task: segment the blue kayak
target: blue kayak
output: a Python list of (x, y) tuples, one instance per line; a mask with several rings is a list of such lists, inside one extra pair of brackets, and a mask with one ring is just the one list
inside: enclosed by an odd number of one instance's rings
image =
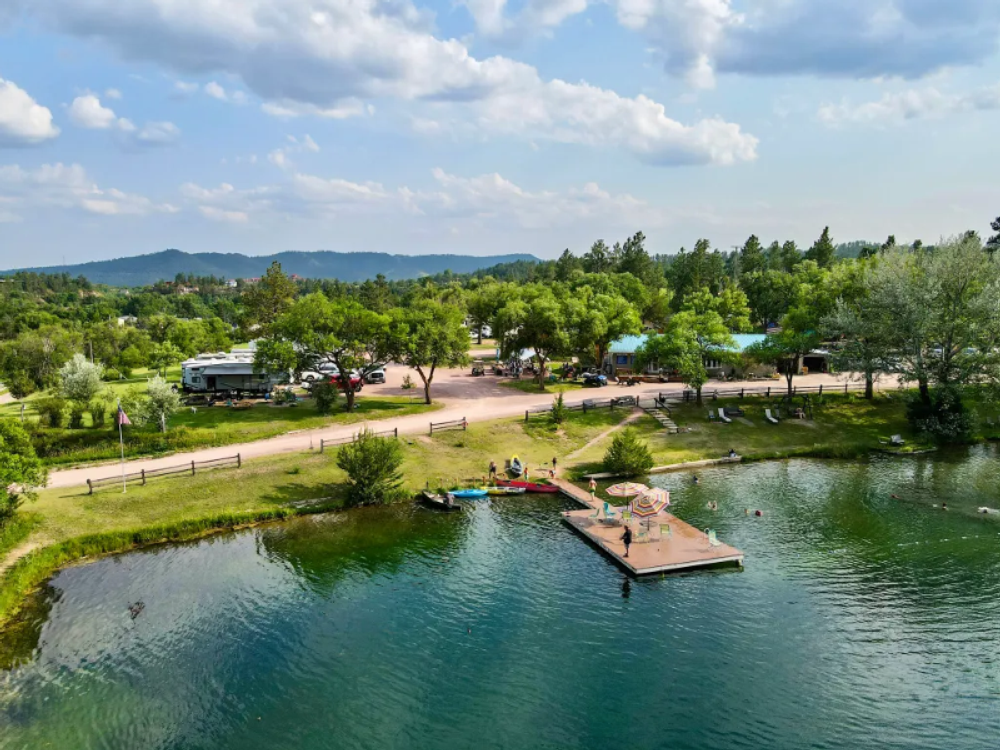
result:
[(448, 493), (456, 498), (465, 499), (475, 499), (482, 498), (487, 496), (487, 491), (480, 489), (463, 489), (459, 490), (454, 490)]

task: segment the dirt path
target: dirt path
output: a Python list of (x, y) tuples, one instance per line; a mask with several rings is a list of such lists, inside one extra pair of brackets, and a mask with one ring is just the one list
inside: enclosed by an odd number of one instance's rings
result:
[(572, 460), (583, 454), (586, 450), (599, 443), (618, 430), (636, 421), (643, 416), (644, 412), (637, 409), (619, 424), (612, 427), (599, 435), (577, 450), (567, 456), (567, 460)]
[[(203, 449), (154, 458), (128, 460), (127, 472), (171, 467), (194, 461), (202, 461), (239, 455), (246, 459), (318, 449), (320, 438), (334, 439), (350, 437), (367, 424), (378, 430), (397, 428), (400, 434), (409, 435), (427, 434), (430, 423), (466, 418), (470, 422), (480, 422), (525, 415), (525, 410), (552, 405), (552, 392), (528, 393), (501, 386), (494, 376), (471, 377), (467, 371), (443, 370), (436, 375), (434, 383), (434, 399), (445, 407), (436, 412), (300, 431), (253, 442)], [(656, 383), (624, 388), (613, 385), (604, 388), (569, 391), (564, 396), (567, 405), (577, 405), (588, 399), (604, 399), (620, 395), (651, 397), (659, 393), (680, 393), (685, 387), (679, 383)], [(113, 462), (107, 465), (51, 471), (48, 487), (58, 488), (85, 485), (88, 478), (96, 479), (114, 475), (118, 467)], [(387, 369), (387, 383), (382, 386), (367, 386), (364, 392), (384, 395), (413, 394), (400, 388), (407, 368), (395, 366)], [(797, 382), (802, 385), (835, 384), (839, 382), (833, 375), (802, 376)], [(760, 383), (726, 383), (724, 388), (760, 387)]]
[(46, 545), (49, 541), (42, 539), (33, 539), (25, 542), (11, 550), (0, 562), (0, 577), (19, 560), (28, 554)]

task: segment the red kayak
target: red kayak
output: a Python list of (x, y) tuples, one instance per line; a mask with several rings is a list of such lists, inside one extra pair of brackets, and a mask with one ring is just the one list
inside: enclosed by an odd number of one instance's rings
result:
[(557, 493), (560, 491), (557, 486), (548, 484), (542, 484), (524, 481), (498, 479), (496, 483), (499, 486), (504, 486), (524, 488), (529, 493)]

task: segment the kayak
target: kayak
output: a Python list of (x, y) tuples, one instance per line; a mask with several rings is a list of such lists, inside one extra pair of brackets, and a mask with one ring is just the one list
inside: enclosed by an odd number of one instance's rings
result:
[(448, 493), (453, 497), (463, 499), (479, 499), (487, 496), (486, 490), (478, 489), (461, 489), (459, 490), (453, 490)]
[(533, 493), (557, 493), (560, 491), (558, 485), (542, 484), (524, 481), (508, 480), (498, 480), (498, 485), (515, 488), (523, 488), (526, 492)]
[(511, 474), (515, 476), (521, 476), (523, 472), (523, 465), (520, 459), (516, 455), (511, 458), (510, 463), (509, 469)]
[(500, 485), (498, 486), (491, 486), (480, 488), (486, 491), (490, 495), (511, 495), (524, 494), (527, 488), (505, 485)]

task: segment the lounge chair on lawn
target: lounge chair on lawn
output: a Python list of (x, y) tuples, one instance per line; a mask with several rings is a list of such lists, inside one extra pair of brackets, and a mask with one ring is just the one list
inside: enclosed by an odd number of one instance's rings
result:
[(905, 445), (905, 440), (898, 434), (891, 436), (890, 445), (895, 446), (901, 446)]
[(765, 416), (768, 422), (772, 424), (779, 424), (779, 420), (773, 416), (769, 408), (765, 410)]
[(719, 408), (718, 413), (719, 418), (723, 423), (730, 424), (732, 420), (726, 415), (724, 408)]
[(714, 411), (709, 409), (708, 413), (708, 417), (709, 421), (716, 421), (716, 416)]

